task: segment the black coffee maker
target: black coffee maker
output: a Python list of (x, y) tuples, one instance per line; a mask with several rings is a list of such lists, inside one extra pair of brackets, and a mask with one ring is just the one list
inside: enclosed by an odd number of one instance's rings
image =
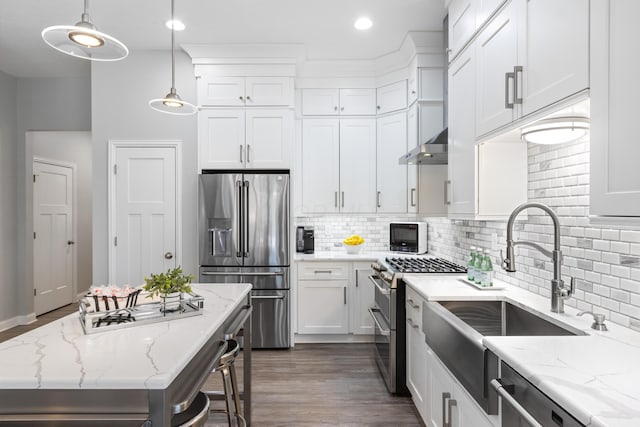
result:
[(310, 254), (314, 254), (314, 230), (312, 229), (299, 226), (296, 231), (296, 252), (301, 253)]

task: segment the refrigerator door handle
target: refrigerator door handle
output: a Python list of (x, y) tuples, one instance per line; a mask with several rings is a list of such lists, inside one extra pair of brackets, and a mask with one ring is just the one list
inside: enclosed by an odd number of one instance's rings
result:
[(243, 234), (244, 238), (243, 253), (243, 257), (248, 258), (249, 256), (249, 181), (244, 181), (243, 185), (244, 187), (243, 191), (244, 193), (244, 210), (243, 214), (244, 220), (244, 227)]
[(237, 212), (236, 219), (236, 223), (234, 226), (234, 242), (236, 250), (236, 257), (238, 258), (242, 257), (242, 249), (240, 245), (241, 239), (240, 235), (242, 234), (241, 226), (242, 218), (242, 200), (241, 196), (242, 190), (242, 181), (236, 181), (236, 195), (235, 193), (236, 201)]
[(241, 272), (219, 271), (215, 271), (213, 272), (201, 272), (201, 276), (226, 276), (224, 277), (231, 276), (284, 276), (284, 271), (266, 272)]

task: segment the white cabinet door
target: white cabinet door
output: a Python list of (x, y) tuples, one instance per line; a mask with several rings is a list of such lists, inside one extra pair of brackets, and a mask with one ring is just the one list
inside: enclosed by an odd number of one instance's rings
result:
[(419, 84), (419, 72), (416, 66), (417, 61), (414, 59), (409, 66), (409, 70), (410, 68), (407, 84), (407, 90), (408, 106), (415, 102), (418, 98)]
[(245, 106), (245, 89), (243, 77), (219, 77), (204, 75), (197, 79), (198, 103), (205, 106)]
[(302, 163), (301, 167), (302, 179), (302, 210), (306, 213), (330, 213), (339, 212), (338, 196), (339, 192), (339, 169), (340, 159), (339, 136), (339, 121), (335, 119), (304, 119), (302, 127)]
[(340, 115), (376, 115), (376, 90), (366, 88), (364, 89), (339, 89), (339, 95)]
[(447, 206), (445, 198), (445, 186), (447, 186), (448, 176), (448, 165), (444, 165), (423, 165), (418, 167), (418, 178), (419, 182), (418, 189), (418, 211), (420, 215), (427, 216), (447, 216)]
[(507, 0), (473, 0), (476, 4), (476, 28), (480, 28), (491, 15), (497, 10), (500, 5)]
[(520, 29), (526, 32), (519, 37), (520, 46), (518, 50), (519, 64), (523, 66), (522, 80), (523, 102), (523, 116), (531, 113), (589, 87), (589, 0), (529, 0), (524, 2), (522, 10), (524, 23)]
[(246, 129), (246, 167), (256, 169), (272, 169), (277, 168), (286, 169), (290, 168), (293, 143), (293, 112), (289, 110), (245, 109)]
[(340, 174), (340, 211), (353, 213), (364, 212), (376, 212), (376, 169), (376, 119), (340, 119)]
[(245, 77), (245, 106), (286, 106), (293, 105), (293, 80), (288, 77)]
[[(416, 213), (418, 209), (418, 165), (407, 165), (407, 212), (412, 213)], [(418, 104), (414, 103), (409, 109), (407, 116), (407, 152), (419, 145), (419, 141), (418, 136), (419, 132), (418, 109)]]
[(298, 282), (298, 332), (304, 334), (348, 334), (348, 320), (349, 316), (347, 291), (349, 282), (345, 280), (331, 280), (325, 281), (321, 280), (311, 281), (304, 280)]
[(521, 95), (517, 95), (512, 91), (518, 57), (518, 13), (519, 1), (511, 1), (489, 24), (479, 35), (475, 42), (477, 63), (476, 72), (477, 78), (475, 102), (477, 106), (476, 117), (476, 135), (481, 135), (510, 123), (515, 117), (515, 108)]
[(477, 0), (451, 0), (449, 7), (448, 29), (449, 37), (449, 58), (450, 60), (460, 53), (465, 44), (470, 40), (476, 29), (476, 6)]
[(401, 81), (391, 84), (383, 86), (377, 89), (377, 110), (378, 114), (382, 114), (407, 108), (407, 80), (401, 80)]
[(625, 216), (636, 217), (640, 216), (640, 174), (638, 166), (640, 155), (640, 144), (636, 143), (637, 135), (635, 124), (638, 118), (638, 99), (640, 99), (640, 81), (637, 74), (640, 67), (640, 58), (637, 54), (637, 41), (640, 36), (640, 29), (637, 18), (640, 14), (640, 2), (633, 0), (604, 0), (591, 3), (591, 167), (590, 190), (590, 214), (604, 216)]
[(444, 96), (443, 87), (444, 70), (441, 68), (420, 68), (419, 71), (420, 93), (419, 99), (429, 101), (442, 101)]
[(475, 107), (475, 62), (473, 45), (469, 47), (451, 65), (449, 72), (449, 122), (448, 139), (449, 161), (448, 169), (449, 183), (445, 196), (449, 207), (449, 214), (473, 214), (476, 208), (475, 199), (476, 165), (475, 160), (475, 133), (474, 129)]
[(398, 113), (377, 119), (377, 212), (392, 213), (407, 212), (407, 166), (398, 164), (398, 159), (406, 153), (407, 143), (407, 124), (406, 113)]
[(200, 169), (212, 169), (221, 168), (236, 169), (244, 167), (245, 155), (245, 118), (243, 110), (205, 110), (199, 112), (198, 121), (198, 142), (199, 150), (198, 154)]
[(360, 335), (373, 335), (374, 331), (374, 327), (373, 320), (368, 309), (374, 306), (374, 289), (368, 280), (368, 276), (371, 272), (370, 263), (354, 263), (353, 268), (353, 279), (351, 287), (352, 295), (350, 302), (350, 330), (353, 334)]
[(436, 357), (431, 351), (427, 351), (427, 362), (429, 373), (429, 378), (427, 388), (427, 399), (428, 414), (427, 427), (441, 427), (445, 425), (444, 422), (447, 411), (447, 399), (452, 398), (451, 381), (448, 373), (436, 358)]
[(422, 303), (423, 299), (411, 288), (407, 286), (406, 293), (406, 346), (407, 350), (406, 357), (406, 382), (414, 403), (423, 420), (428, 419), (428, 388), (429, 376), (427, 355), (428, 347), (425, 342), (425, 337), (420, 326), (422, 322)]
[(302, 89), (302, 115), (335, 115), (339, 114), (339, 89)]

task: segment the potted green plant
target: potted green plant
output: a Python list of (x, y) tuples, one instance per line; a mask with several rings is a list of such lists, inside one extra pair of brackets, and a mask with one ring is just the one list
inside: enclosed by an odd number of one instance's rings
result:
[(191, 283), (193, 276), (189, 274), (184, 274), (181, 267), (179, 266), (173, 269), (169, 269), (166, 273), (152, 274), (148, 277), (144, 278), (145, 282), (143, 289), (149, 293), (147, 297), (151, 298), (157, 296), (161, 296), (163, 303), (163, 311), (175, 311), (179, 309), (183, 293), (188, 293), (192, 292)]

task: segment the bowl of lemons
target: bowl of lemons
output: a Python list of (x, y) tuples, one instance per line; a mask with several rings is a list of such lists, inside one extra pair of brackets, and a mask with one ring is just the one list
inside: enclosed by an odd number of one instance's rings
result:
[(358, 254), (361, 250), (365, 241), (363, 238), (356, 234), (350, 236), (343, 240), (343, 244), (345, 249), (348, 254)]

